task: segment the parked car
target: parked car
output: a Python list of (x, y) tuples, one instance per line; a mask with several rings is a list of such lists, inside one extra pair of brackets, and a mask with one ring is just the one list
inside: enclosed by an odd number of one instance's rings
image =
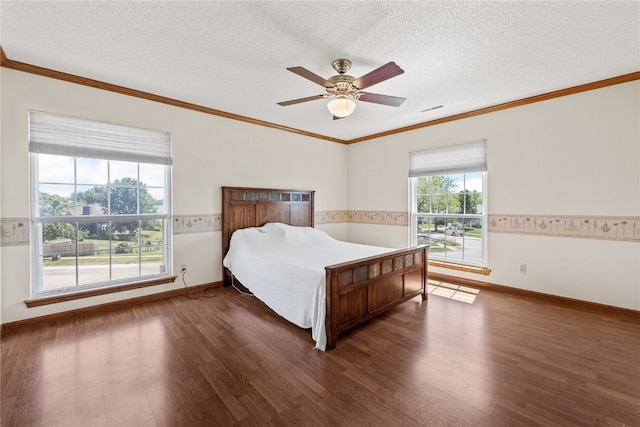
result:
[(455, 227), (447, 227), (445, 230), (445, 235), (451, 235), (449, 236), (459, 237), (464, 235), (464, 229), (459, 229)]

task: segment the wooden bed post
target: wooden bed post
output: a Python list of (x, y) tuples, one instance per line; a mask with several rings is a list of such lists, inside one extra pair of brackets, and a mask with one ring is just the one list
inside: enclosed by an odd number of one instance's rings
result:
[(422, 249), (424, 249), (423, 257), (424, 261), (424, 266), (423, 275), (424, 273), (423, 282), (424, 284), (422, 298), (423, 301), (428, 299), (428, 254), (429, 246), (426, 246)]
[(337, 282), (337, 277), (333, 276), (330, 269), (325, 268), (326, 274), (326, 279), (325, 283), (326, 289), (326, 317), (325, 321), (327, 345), (326, 346), (327, 350), (335, 348), (337, 343), (337, 327), (335, 317), (335, 313), (333, 312), (334, 302), (337, 298), (337, 294), (332, 285)]

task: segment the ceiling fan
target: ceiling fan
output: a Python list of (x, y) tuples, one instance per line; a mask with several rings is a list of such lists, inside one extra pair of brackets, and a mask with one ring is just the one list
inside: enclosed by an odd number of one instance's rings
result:
[(404, 102), (406, 98), (371, 93), (361, 91), (364, 89), (401, 74), (405, 72), (394, 62), (390, 62), (357, 79), (345, 73), (351, 68), (352, 62), (347, 59), (336, 59), (331, 65), (338, 74), (326, 79), (300, 66), (287, 68), (290, 71), (324, 87), (327, 93), (318, 95), (286, 101), (278, 102), (278, 105), (285, 106), (320, 99), (335, 97), (326, 105), (335, 120), (349, 116), (356, 109), (356, 100), (398, 107)]

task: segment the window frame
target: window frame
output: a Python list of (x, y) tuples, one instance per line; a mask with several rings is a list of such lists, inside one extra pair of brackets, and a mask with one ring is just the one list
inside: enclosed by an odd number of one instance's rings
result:
[[(410, 200), (410, 244), (413, 246), (418, 244), (418, 218), (446, 218), (481, 219), (482, 223), (482, 261), (473, 261), (462, 259), (457, 259), (442, 257), (437, 255), (429, 250), (429, 256), (432, 260), (448, 264), (467, 266), (484, 269), (488, 268), (488, 234), (487, 230), (488, 222), (487, 205), (488, 207), (487, 180), (487, 171), (478, 171), (474, 172), (468, 172), (418, 176), (409, 178)], [(482, 185), (483, 207), (482, 214), (420, 213), (417, 212), (418, 204), (418, 179), (422, 177), (437, 176), (448, 176), (466, 174), (469, 173), (482, 173)], [(462, 236), (463, 239), (467, 237)]]
[[(47, 154), (30, 151), (29, 156), (31, 182), (29, 186), (31, 207), (30, 211), (31, 267), (31, 278), (30, 295), (32, 299), (59, 297), (90, 291), (94, 293), (104, 289), (106, 294), (118, 288), (128, 289), (141, 286), (145, 283), (158, 284), (170, 282), (173, 274), (172, 209), (172, 192), (171, 188), (172, 169), (171, 160), (163, 164), (147, 161), (143, 159), (123, 160), (119, 158), (96, 158), (70, 153), (53, 154), (73, 159), (73, 183), (57, 183), (67, 185), (73, 185), (75, 194), (79, 191), (77, 187), (87, 185), (78, 182), (78, 159), (101, 160), (134, 163), (136, 167), (138, 191), (141, 183), (141, 165), (149, 164), (163, 168), (163, 208), (161, 213), (126, 214), (113, 214), (107, 211), (105, 215), (78, 215), (77, 206), (71, 215), (42, 216), (40, 210), (40, 168), (40, 155)], [(109, 280), (80, 284), (78, 279), (81, 265), (78, 261), (79, 251), (77, 239), (74, 254), (76, 261), (74, 266), (75, 280), (67, 286), (49, 289), (45, 289), (44, 263), (43, 226), (48, 223), (75, 223), (76, 233), (80, 224), (89, 221), (98, 221), (106, 223), (128, 221), (134, 222), (141, 220), (157, 220), (162, 222), (162, 258), (159, 262), (164, 268), (156, 273), (149, 274), (143, 271), (142, 253), (138, 252), (137, 263), (137, 275), (120, 278), (114, 278), (112, 269), (113, 263), (112, 257), (115, 252), (117, 242), (109, 231), (109, 242), (107, 267)], [(111, 188), (116, 177), (112, 177), (109, 171), (107, 184), (98, 184)], [(134, 242), (135, 247), (143, 248), (139, 237)], [(140, 199), (136, 197), (136, 211), (139, 211)], [(160, 189), (159, 182), (148, 188)], [(170, 135), (167, 143), (171, 144)], [(134, 131), (138, 128), (130, 128)], [(44, 184), (56, 184), (48, 182)]]
[[(429, 249), (429, 258), (440, 263), (477, 268), (488, 271), (489, 258), (488, 249), (488, 206), (487, 139), (481, 139), (473, 141), (433, 147), (409, 152), (409, 165), (408, 169), (409, 183), (409, 211), (410, 215), (409, 232), (409, 240), (412, 246), (418, 244), (418, 219), (423, 218), (444, 218), (446, 223), (446, 218), (461, 219), (464, 227), (465, 220), (481, 220), (482, 230), (481, 260), (458, 258), (448, 258), (444, 256), (439, 256)], [(467, 174), (482, 174), (482, 214), (449, 213), (449, 192), (446, 193), (447, 199), (445, 213), (418, 212), (418, 178), (439, 177), (439, 176), (455, 178), (463, 177), (464, 183), (463, 191), (467, 191)], [(442, 196), (431, 188), (431, 200), (434, 195)], [(467, 233), (462, 236), (463, 250)], [(446, 234), (443, 230), (443, 234), (446, 240)]]

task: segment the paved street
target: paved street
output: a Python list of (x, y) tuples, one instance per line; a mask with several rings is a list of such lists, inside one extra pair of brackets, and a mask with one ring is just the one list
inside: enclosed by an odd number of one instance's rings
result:
[[(76, 281), (76, 275), (75, 266), (45, 266), (43, 269), (43, 289), (48, 290), (62, 288), (75, 285)], [(112, 280), (131, 278), (161, 273), (161, 262), (148, 262), (141, 264), (142, 270), (139, 275), (139, 264), (112, 264)], [(105, 264), (98, 265), (80, 265), (78, 273), (78, 284), (81, 285), (106, 281), (110, 280), (109, 273), (109, 265)]]
[[(483, 257), (482, 258), (483, 244), (481, 238), (468, 236), (462, 237), (450, 236), (446, 236), (443, 234), (435, 234), (435, 233), (430, 236), (435, 240), (443, 240), (446, 238), (447, 242), (457, 243), (459, 245), (453, 246), (447, 246), (446, 258), (451, 259), (463, 259), (463, 253), (466, 260), (482, 261)], [(440, 255), (442, 252), (438, 252)]]

